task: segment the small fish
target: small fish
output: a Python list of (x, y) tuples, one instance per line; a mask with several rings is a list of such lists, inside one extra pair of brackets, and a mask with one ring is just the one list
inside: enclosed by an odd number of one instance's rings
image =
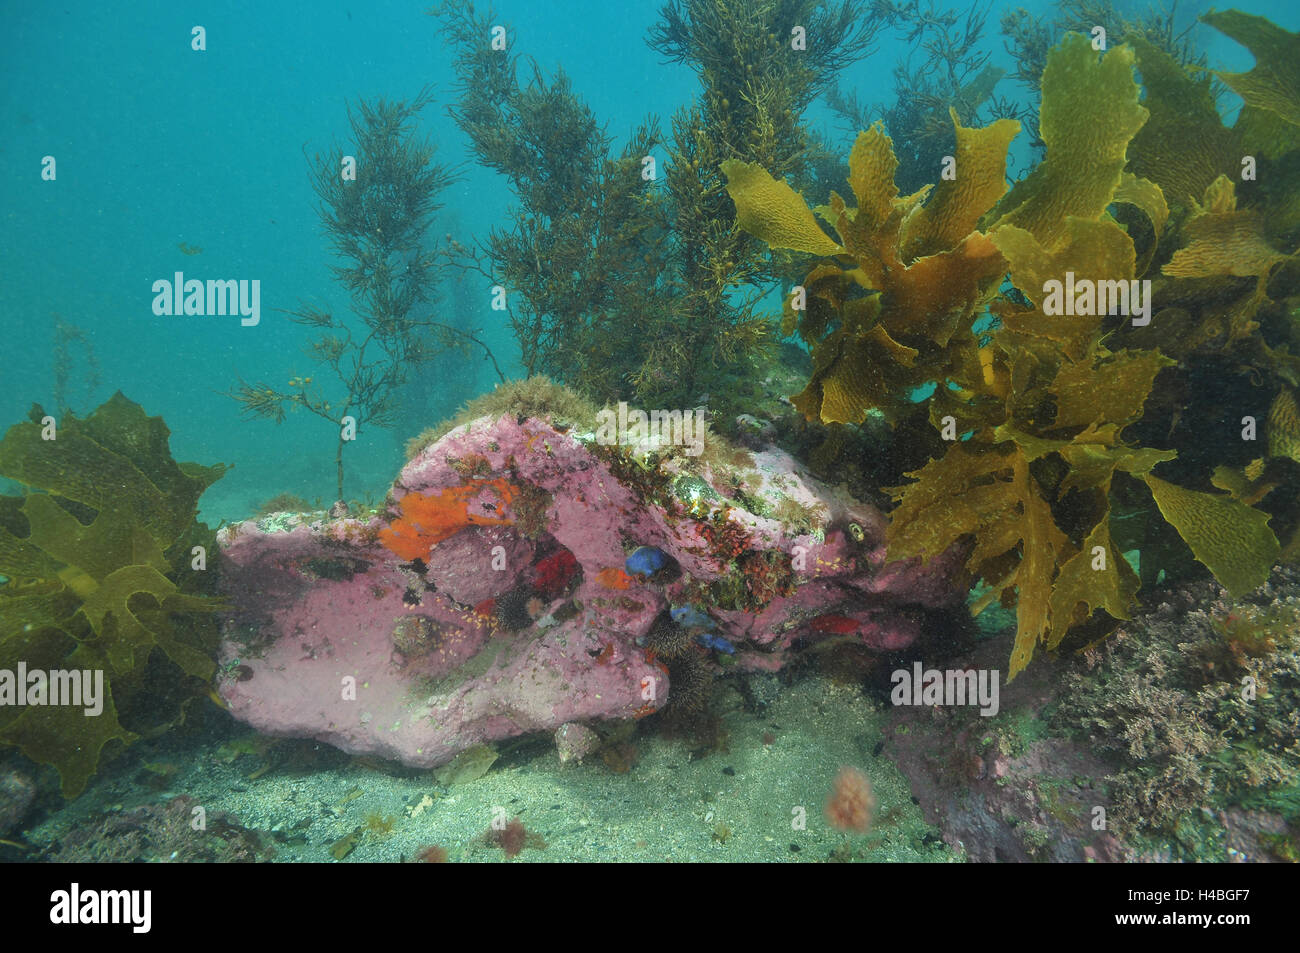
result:
[(625, 562), (626, 571), (648, 577), (662, 569), (667, 565), (669, 557), (660, 549), (650, 546), (641, 546), (628, 556)]
[(713, 633), (705, 632), (696, 635), (695, 639), (697, 643), (706, 648), (716, 650), (731, 655), (735, 653), (736, 649), (729, 641)]
[(697, 628), (712, 629), (715, 624), (712, 618), (691, 606), (673, 607), (670, 612), (672, 618), (677, 624), (687, 628)]
[(362, 834), (362, 826), (357, 826), (348, 834), (334, 842), (329, 849), (330, 855), (336, 860), (342, 861), (354, 850), (360, 841)]
[(438, 783), (447, 786), (468, 784), (484, 776), (499, 757), (497, 751), (491, 745), (479, 744), (460, 752), (451, 761), (435, 770), (432, 775)]
[(342, 807), (364, 795), (364, 790), (358, 786), (354, 786), (347, 791), (344, 796), (334, 807), (335, 812), (338, 813)]
[(830, 614), (815, 618), (809, 623), (809, 627), (817, 632), (835, 634), (848, 634), (858, 631), (861, 627), (861, 622), (842, 615)]

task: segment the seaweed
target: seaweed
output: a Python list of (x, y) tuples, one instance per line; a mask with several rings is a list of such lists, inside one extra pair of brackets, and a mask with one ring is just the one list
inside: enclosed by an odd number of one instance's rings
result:
[(883, 8), (890, 27), (905, 36), (912, 53), (893, 70), (895, 103), (887, 108), (863, 104), (854, 91), (836, 86), (827, 91), (826, 103), (848, 123), (852, 134), (871, 125), (871, 115), (880, 115), (901, 161), (897, 181), (904, 192), (922, 187), (933, 170), (941, 167), (945, 156), (952, 155), (955, 145), (949, 110), (954, 110), (963, 124), (972, 125), (983, 119), (1010, 118), (1032, 123), (1032, 111), (993, 94), (1005, 71), (989, 63), (990, 54), (980, 48), (991, 3), (971, 5), (962, 19), (956, 11), (939, 11), (931, 0), (923, 8), (919, 0), (891, 4)]
[[(507, 227), (497, 228), (478, 249), (465, 249), (459, 263), (506, 289), (507, 313), (529, 375), (543, 373), (601, 402), (632, 398), (656, 406), (688, 406), (707, 394), (720, 411), (736, 410), (756, 388), (753, 371), (773, 354), (772, 319), (761, 308), (761, 298), (788, 269), (788, 263), (767, 261), (760, 245), (730, 227), (731, 210), (719, 169), (722, 161), (737, 156), (807, 179), (818, 149), (803, 127), (802, 115), (839, 70), (867, 53), (881, 16), (861, 1), (674, 0), (665, 4), (647, 42), (668, 60), (686, 64), (700, 77), (701, 95), (674, 116), (667, 136), (655, 117), (646, 117), (617, 152), (592, 111), (575, 93), (562, 70), (547, 78), (533, 63), (529, 76), (521, 76), (526, 61), (511, 49), (492, 49), (492, 14), (482, 15), (470, 4), (446, 2), (435, 12), (454, 55), (459, 97), (452, 113), (483, 163), (505, 174), (518, 201)], [(797, 27), (811, 44), (806, 51), (791, 46)], [(657, 148), (668, 153), (668, 168), (657, 172)]]
[(0, 708), (0, 743), (18, 746), (29, 758), (58, 768), (65, 797), (77, 797), (96, 769), (103, 748), (112, 740), (127, 744), (178, 719), (187, 700), (207, 693), (215, 668), (214, 582), (195, 554), (197, 546), (214, 553), (212, 533), (195, 519), (199, 497), (226, 468), (174, 462), (168, 449), (169, 431), (160, 417), (147, 417), (142, 409), (119, 392), (85, 419), (69, 414), (57, 423), (34, 405), (30, 421), (12, 426), (0, 443), (0, 474), (25, 486), (25, 496), (0, 496), (0, 571), (7, 579), (0, 587), (0, 670), (15, 671), (21, 662), (30, 670), (103, 670), (106, 696), (102, 713), (90, 718), (78, 707), (50, 705)]
[[(1159, 236), (1170, 216), (1160, 186), (1127, 169), (1127, 147), (1148, 119), (1134, 76), (1135, 51), (1121, 46), (1099, 58), (1086, 37), (1072, 33), (1050, 53), (1042, 79), (1041, 135), (1047, 151), (1040, 167), (1006, 191), (1004, 181), (1007, 148), (1020, 126), (1007, 118), (980, 129), (965, 128), (952, 110), (958, 175), (903, 197), (893, 180), (898, 161), (880, 123), (859, 134), (849, 158), (849, 183), (857, 208), (836, 194), (816, 212), (834, 229), (838, 242), (822, 230), (799, 194), (755, 164), (723, 163), (741, 227), (775, 247), (821, 256), (788, 306), (786, 331), (797, 331), (812, 351), (814, 375), (793, 403), (806, 417), (828, 423), (858, 423), (874, 412), (897, 428), (923, 414), (944, 436), (945, 450), (889, 491), (897, 503), (887, 538), (890, 558), (930, 558), (959, 543), (968, 547), (967, 570), (991, 588), (973, 607), (977, 613), (997, 599), (1018, 613), (1009, 676), (1023, 670), (1040, 644), (1055, 650), (1071, 630), (1089, 621), (1110, 627), (1128, 616), (1141, 580), (1117, 546), (1114, 518), (1132, 516), (1133, 480), (1144, 481), (1152, 496), (1138, 505), (1147, 521), (1156, 518), (1151, 503), (1235, 597), (1262, 583), (1280, 551), (1267, 515), (1232, 497), (1179, 487), (1153, 475), (1153, 467), (1177, 459), (1178, 451), (1134, 444), (1124, 431), (1140, 422), (1159, 375), (1178, 363), (1154, 347), (1110, 348), (1130, 309), (1096, 307), (1069, 314), (1047, 306), (1052, 284), (1071, 272), (1077, 283), (1126, 288), (1139, 272), (1133, 233)], [(1194, 217), (1169, 243), (1211, 239), (1210, 225)], [(1248, 268), (1263, 282), (1277, 258), (1259, 252)], [(1251, 258), (1234, 245), (1222, 251), (1239, 271)], [(1218, 214), (1232, 214), (1220, 187)]]
[[(426, 89), (409, 102), (363, 101), (348, 111), (355, 148), (335, 147), (311, 160), (312, 185), (321, 202), (319, 212), (323, 227), (342, 263), (331, 268), (335, 278), (347, 291), (357, 321), (337, 315), (317, 305), (303, 304), (288, 313), (292, 320), (321, 334), (307, 347), (308, 356), (331, 372), (339, 386), (332, 398), (310, 377), (293, 377), (287, 390), (241, 380), (229, 395), (241, 404), (245, 416), (283, 422), (288, 411), (303, 410), (336, 426), (336, 501), (344, 503), (344, 449), (362, 426), (389, 427), (396, 421), (403, 386), (417, 368), (450, 351), (465, 355), (478, 350), (492, 363), (502, 383), (506, 379), (475, 328), (436, 320), (437, 281), (442, 266), (426, 235), (439, 208), (438, 195), (456, 180), (453, 172), (435, 161), (433, 143), (418, 139), (414, 126), (420, 112), (431, 102), (431, 92)], [(354, 175), (345, 175), (351, 161)]]
[[(747, 371), (746, 364), (766, 360), (774, 348), (773, 324), (761, 306), (762, 297), (778, 284), (789, 286), (790, 263), (768, 258), (749, 236), (730, 227), (732, 204), (723, 184), (721, 165), (730, 160), (749, 161), (811, 185), (817, 144), (804, 127), (804, 116), (814, 99), (829, 88), (840, 71), (868, 54), (887, 17), (880, 7), (855, 0), (787, 0), (674, 0), (665, 4), (647, 42), (668, 60), (687, 64), (700, 78), (701, 90), (695, 102), (673, 117), (667, 202), (672, 227), (671, 272), (680, 290), (635, 379), (645, 385), (668, 367), (679, 368), (675, 388), (687, 401), (703, 390), (743, 403), (745, 385), (710, 370)], [(806, 51), (797, 43), (800, 34), (809, 40)]]
[(1148, 95), (1144, 104), (1149, 112), (1149, 119), (1128, 146), (1129, 164), (1134, 173), (1156, 182), (1168, 202), (1185, 205), (1192, 199), (1199, 200), (1209, 185), (1224, 171), (1238, 165), (1242, 151), (1239, 134), (1223, 125), (1216, 107), (1214, 90), (1209, 76), (1196, 77), (1183, 68), (1172, 56), (1142, 38), (1135, 38), (1132, 44)]
[(545, 375), (536, 375), (522, 380), (512, 380), (469, 401), (452, 417), (424, 430), (406, 443), (406, 455), (409, 460), (457, 427), (483, 416), (499, 419), (503, 415), (522, 417), (548, 418), (558, 428), (592, 432), (597, 426), (598, 408), (573, 390), (555, 382)]
[[(457, 76), (457, 100), (450, 112), (482, 164), (503, 174), (518, 202), (508, 221), (475, 247), (455, 245), (447, 261), (503, 289), (504, 314), (520, 347), (520, 359), (527, 377), (544, 374), (603, 400), (625, 393), (626, 379), (640, 361), (625, 332), (631, 315), (651, 327), (666, 306), (668, 288), (664, 278), (667, 224), (652, 181), (643, 178), (643, 158), (662, 142), (657, 123), (651, 116), (633, 130), (626, 145), (618, 151), (561, 69), (548, 79), (534, 63), (526, 64), (512, 48), (494, 49), (491, 36), (499, 21), (490, 9), (480, 12), (473, 4), (448, 2), (433, 10)], [(514, 32), (504, 23), (508, 44)]]
[(1061, 703), (1051, 720), (1084, 737), (1116, 766), (1106, 781), (1115, 805), (1111, 818), (1117, 829), (1173, 833), (1186, 818), (1203, 810), (1242, 805), (1280, 812), (1293, 822), (1296, 816), (1294, 796), (1300, 762), (1300, 722), (1295, 714), (1300, 680), (1295, 653), (1300, 612), (1290, 592), (1295, 583), (1294, 571), (1280, 571), (1271, 579), (1270, 605), (1199, 598), (1212, 583), (1199, 584), (1193, 595), (1211, 605), (1186, 611), (1192, 595), (1180, 593), (1181, 607), (1168, 606), (1121, 631), (1115, 638), (1084, 651), (1082, 664), (1065, 672)]
[(1300, 35), (1285, 30), (1262, 17), (1233, 10), (1206, 13), (1200, 19), (1250, 49), (1256, 59), (1256, 66), (1247, 73), (1231, 73), (1217, 70), (1214, 74), (1242, 98), (1248, 106), (1272, 113), (1293, 126), (1300, 126), (1300, 50)]
[(1194, 19), (1179, 16), (1178, 1), (1150, 5), (1145, 13), (1131, 18), (1121, 14), (1112, 0), (1058, 0), (1054, 20), (1034, 16), (1022, 8), (1006, 11), (1001, 18), (1001, 29), (1006, 39), (1006, 49), (1017, 65), (1012, 77), (1037, 92), (1054, 37), (1069, 32), (1089, 33), (1095, 26), (1105, 25), (1107, 45), (1146, 43), (1164, 52), (1182, 68), (1204, 68), (1206, 55), (1198, 49), (1193, 39)]

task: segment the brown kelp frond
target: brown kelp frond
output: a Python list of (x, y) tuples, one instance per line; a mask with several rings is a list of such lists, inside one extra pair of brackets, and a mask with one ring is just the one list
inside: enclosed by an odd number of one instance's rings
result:
[[(1177, 364), (1154, 347), (1114, 348), (1117, 331), (1146, 324), (1152, 293), (1141, 303), (1134, 238), (1115, 219), (1123, 210), (1145, 229), (1143, 264), (1174, 278), (1225, 266), (1230, 274), (1267, 275), (1280, 258), (1265, 245), (1259, 217), (1231, 210), (1220, 187), (1214, 211), (1196, 210), (1177, 234), (1167, 234), (1170, 210), (1159, 185), (1129, 169), (1127, 150), (1148, 119), (1134, 76), (1135, 51), (1123, 46), (1099, 57), (1086, 37), (1073, 33), (1050, 53), (1043, 73), (1040, 130), (1048, 154), (1032, 174), (1005, 190), (1006, 153), (1019, 124), (1005, 119), (979, 129), (964, 127), (953, 109), (956, 175), (904, 196), (893, 179), (899, 162), (880, 124), (860, 133), (849, 157), (849, 186), (856, 208), (836, 193), (814, 214), (797, 191), (753, 163), (723, 163), (741, 227), (770, 245), (820, 257), (788, 299), (786, 330), (797, 331), (812, 351), (814, 374), (795, 407), (823, 423), (858, 423), (872, 412), (897, 425), (925, 414), (948, 449), (908, 476), (913, 481), (890, 490), (897, 502), (887, 539), (891, 558), (929, 558), (957, 544), (968, 546), (967, 569), (990, 588), (975, 612), (997, 599), (1018, 613), (1010, 675), (1025, 668), (1038, 646), (1059, 647), (1073, 628), (1098, 617), (1127, 618), (1140, 582), (1117, 537), (1113, 494), (1123, 483), (1126, 518), (1135, 504), (1164, 517), (1201, 561), (1236, 595), (1262, 582), (1280, 551), (1267, 514), (1231, 497), (1178, 486), (1151, 473), (1179, 456), (1174, 450), (1134, 446), (1124, 432), (1139, 425), (1159, 374)], [(1135, 480), (1150, 491), (1145, 503), (1133, 503)]]
[[(205, 571), (215, 543), (212, 533), (195, 519), (199, 496), (226, 468), (174, 462), (168, 449), (169, 431), (160, 417), (150, 417), (119, 392), (87, 418), (65, 415), (57, 421), (34, 406), (32, 420), (12, 426), (0, 442), (0, 475), (24, 485), (27, 495), (0, 499), (0, 670), (16, 671), (20, 663), (32, 670), (68, 669), (83, 672), (103, 671), (102, 709), (91, 718), (80, 707), (50, 704), (0, 707), (0, 743), (17, 746), (29, 757), (58, 769), (65, 797), (77, 797), (97, 768), (104, 747), (113, 741), (128, 745), (143, 733), (179, 719), (187, 701), (206, 693), (215, 669), (215, 612), (222, 603), (211, 596), (213, 573)], [(159, 689), (158, 671), (171, 677), (167, 691)]]

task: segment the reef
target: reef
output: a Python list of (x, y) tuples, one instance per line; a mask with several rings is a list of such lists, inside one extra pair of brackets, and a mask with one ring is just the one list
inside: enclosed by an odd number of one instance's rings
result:
[[(1300, 573), (1282, 566), (1248, 599), (1234, 600), (1211, 579), (1164, 590), (1152, 606), (1127, 621), (1109, 639), (1072, 658), (1047, 660), (1004, 689), (1000, 713), (987, 719), (968, 711), (895, 709), (888, 734), (890, 752), (908, 778), (928, 818), (941, 826), (946, 841), (978, 861), (1083, 861), (1294, 862), (1300, 857), (1300, 728), (1296, 644), (1300, 631)], [(978, 667), (996, 664), (996, 644), (988, 640), (962, 653), (953, 663)]]
[(561, 430), (577, 428), (581, 431), (594, 430), (598, 408), (571, 389), (555, 382), (548, 376), (539, 374), (520, 380), (509, 381), (469, 401), (452, 417), (424, 430), (406, 443), (406, 458), (410, 459), (453, 429), (483, 416), (499, 417), (504, 414), (527, 417), (544, 418)]
[[(887, 562), (881, 513), (814, 480), (791, 457), (773, 448), (750, 454), (709, 434), (710, 450), (696, 458), (672, 445), (604, 446), (589, 432), (561, 431), (545, 420), (507, 415), (480, 418), (453, 430), (417, 454), (397, 476), (386, 509), (366, 519), (294, 518), (243, 522), (220, 530), (224, 590), (237, 610), (224, 621), (219, 691), (234, 716), (268, 734), (316, 738), (355, 754), (375, 754), (421, 767), (444, 764), (468, 748), (530, 733), (556, 734), (573, 758), (590, 751), (582, 725), (643, 718), (663, 709), (689, 682), (724, 670), (774, 672), (809, 646), (844, 639), (881, 653), (901, 649), (919, 638), (923, 613), (959, 602), (964, 586), (953, 584), (964, 554), (960, 547), (929, 561)], [(787, 524), (773, 514), (794, 512), (798, 520)]]
[[(231, 718), (257, 731), (215, 750), (217, 763), (257, 755), (249, 783), (273, 772), (380, 770), (440, 785), (516, 785), (520, 760), (552, 749), (569, 777), (679, 770), (647, 736), (691, 739), (690, 760), (739, 742), (788, 772), (795, 738), (826, 741), (829, 794), (820, 820), (838, 831), (834, 857), (881, 856), (907, 798), (881, 761), (868, 776), (847, 762), (890, 754), (955, 856), (983, 861), (1300, 860), (1300, 35), (1233, 9), (1198, 18), (1254, 57), (1249, 71), (1213, 71), (1173, 12), (1123, 18), (1109, 0), (1060, 0), (1056, 14), (1007, 13), (1001, 26), (1032, 107), (996, 96), (1003, 78), (983, 44), (988, 5), (950, 13), (925, 0), (664, 0), (646, 43), (698, 81), (687, 105), (663, 123), (647, 116), (616, 140), (564, 75), (529, 63), (525, 38), (465, 0), (441, 0), (436, 16), (457, 85), (449, 113), (482, 167), (502, 176), (511, 207), (484, 236), (433, 237), (441, 200), (458, 175), (417, 131), (432, 95), (354, 103), (351, 143), (316, 155), (310, 170), (346, 311), (303, 303), (284, 314), (308, 330), (316, 375), (235, 385), (245, 415), (281, 423), (300, 410), (331, 428), (333, 508), (283, 493), (217, 533), (197, 521), (198, 499), (225, 468), (173, 461), (166, 424), (119, 394), (85, 418), (68, 408), (99, 380), (89, 332), (56, 320), (51, 414), (38, 405), (0, 440), (0, 475), (21, 488), (0, 502), (0, 836), (14, 852), (29, 820), (44, 826), (56, 776), (71, 799), (124, 747), (175, 728), (198, 701), (227, 730)], [(227, 814), (207, 817), (190, 797), (53, 825), (43, 860), (261, 860), (270, 848)], [(501, 385), (415, 437), (382, 502), (344, 503), (344, 456), (359, 427), (420, 427), (448, 413), (475, 378), (467, 355), (490, 361)], [(868, 107), (835, 81), (887, 29), (907, 39), (891, 107)], [(936, 663), (1003, 691), (976, 706), (912, 693), (881, 711), (882, 680)], [(16, 671), (104, 673), (103, 708), (11, 701)], [(447, 798), (381, 803), (328, 833), (327, 854), (340, 861)], [(521, 803), (468, 848), (512, 858), (568, 836)], [(523, 380), (509, 381), (477, 329), (438, 318), (473, 313), (476, 286), (518, 346)], [(150, 789), (229, 779), (200, 760), (190, 773), (159, 760), (113, 780)], [(806, 121), (819, 99), (853, 123), (853, 140), (834, 150)], [(754, 827), (716, 813), (710, 846), (733, 851)], [(774, 719), (795, 708), (821, 714), (792, 730)], [(736, 757), (721, 774), (742, 778), (759, 762)], [(1219, 99), (1228, 90), (1243, 102), (1235, 119)], [(422, 839), (424, 860), (449, 852)]]
[(1236, 601), (1211, 583), (1199, 583), (1192, 591), (1168, 593), (1137, 626), (1124, 626), (1111, 639), (1085, 652), (1062, 680), (1062, 699), (1054, 723), (1084, 739), (1114, 765), (1104, 776), (1113, 796), (1112, 827), (1129, 832), (1175, 832), (1180, 822), (1203, 806), (1264, 808), (1277, 813), (1300, 834), (1300, 694), (1300, 572), (1282, 567), (1250, 600)]
[(164, 803), (144, 805), (130, 810), (93, 815), (62, 834), (41, 859), (58, 863), (247, 863), (268, 861), (276, 852), (261, 832), (244, 827), (232, 816), (223, 812), (207, 813), (194, 798), (182, 795)]

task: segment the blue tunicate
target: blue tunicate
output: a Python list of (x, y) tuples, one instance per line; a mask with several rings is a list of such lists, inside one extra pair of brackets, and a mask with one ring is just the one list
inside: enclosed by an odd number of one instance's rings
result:
[(626, 571), (630, 574), (639, 574), (648, 577), (667, 566), (669, 557), (663, 551), (655, 547), (647, 546), (641, 546), (626, 558), (625, 565)]
[(729, 641), (722, 637), (712, 633), (701, 633), (696, 636), (696, 642), (706, 648), (713, 649), (731, 655), (735, 653), (735, 648)]
[(678, 624), (686, 628), (713, 628), (715, 623), (712, 618), (689, 605), (688, 605), (671, 609), (670, 613), (673, 620)]

